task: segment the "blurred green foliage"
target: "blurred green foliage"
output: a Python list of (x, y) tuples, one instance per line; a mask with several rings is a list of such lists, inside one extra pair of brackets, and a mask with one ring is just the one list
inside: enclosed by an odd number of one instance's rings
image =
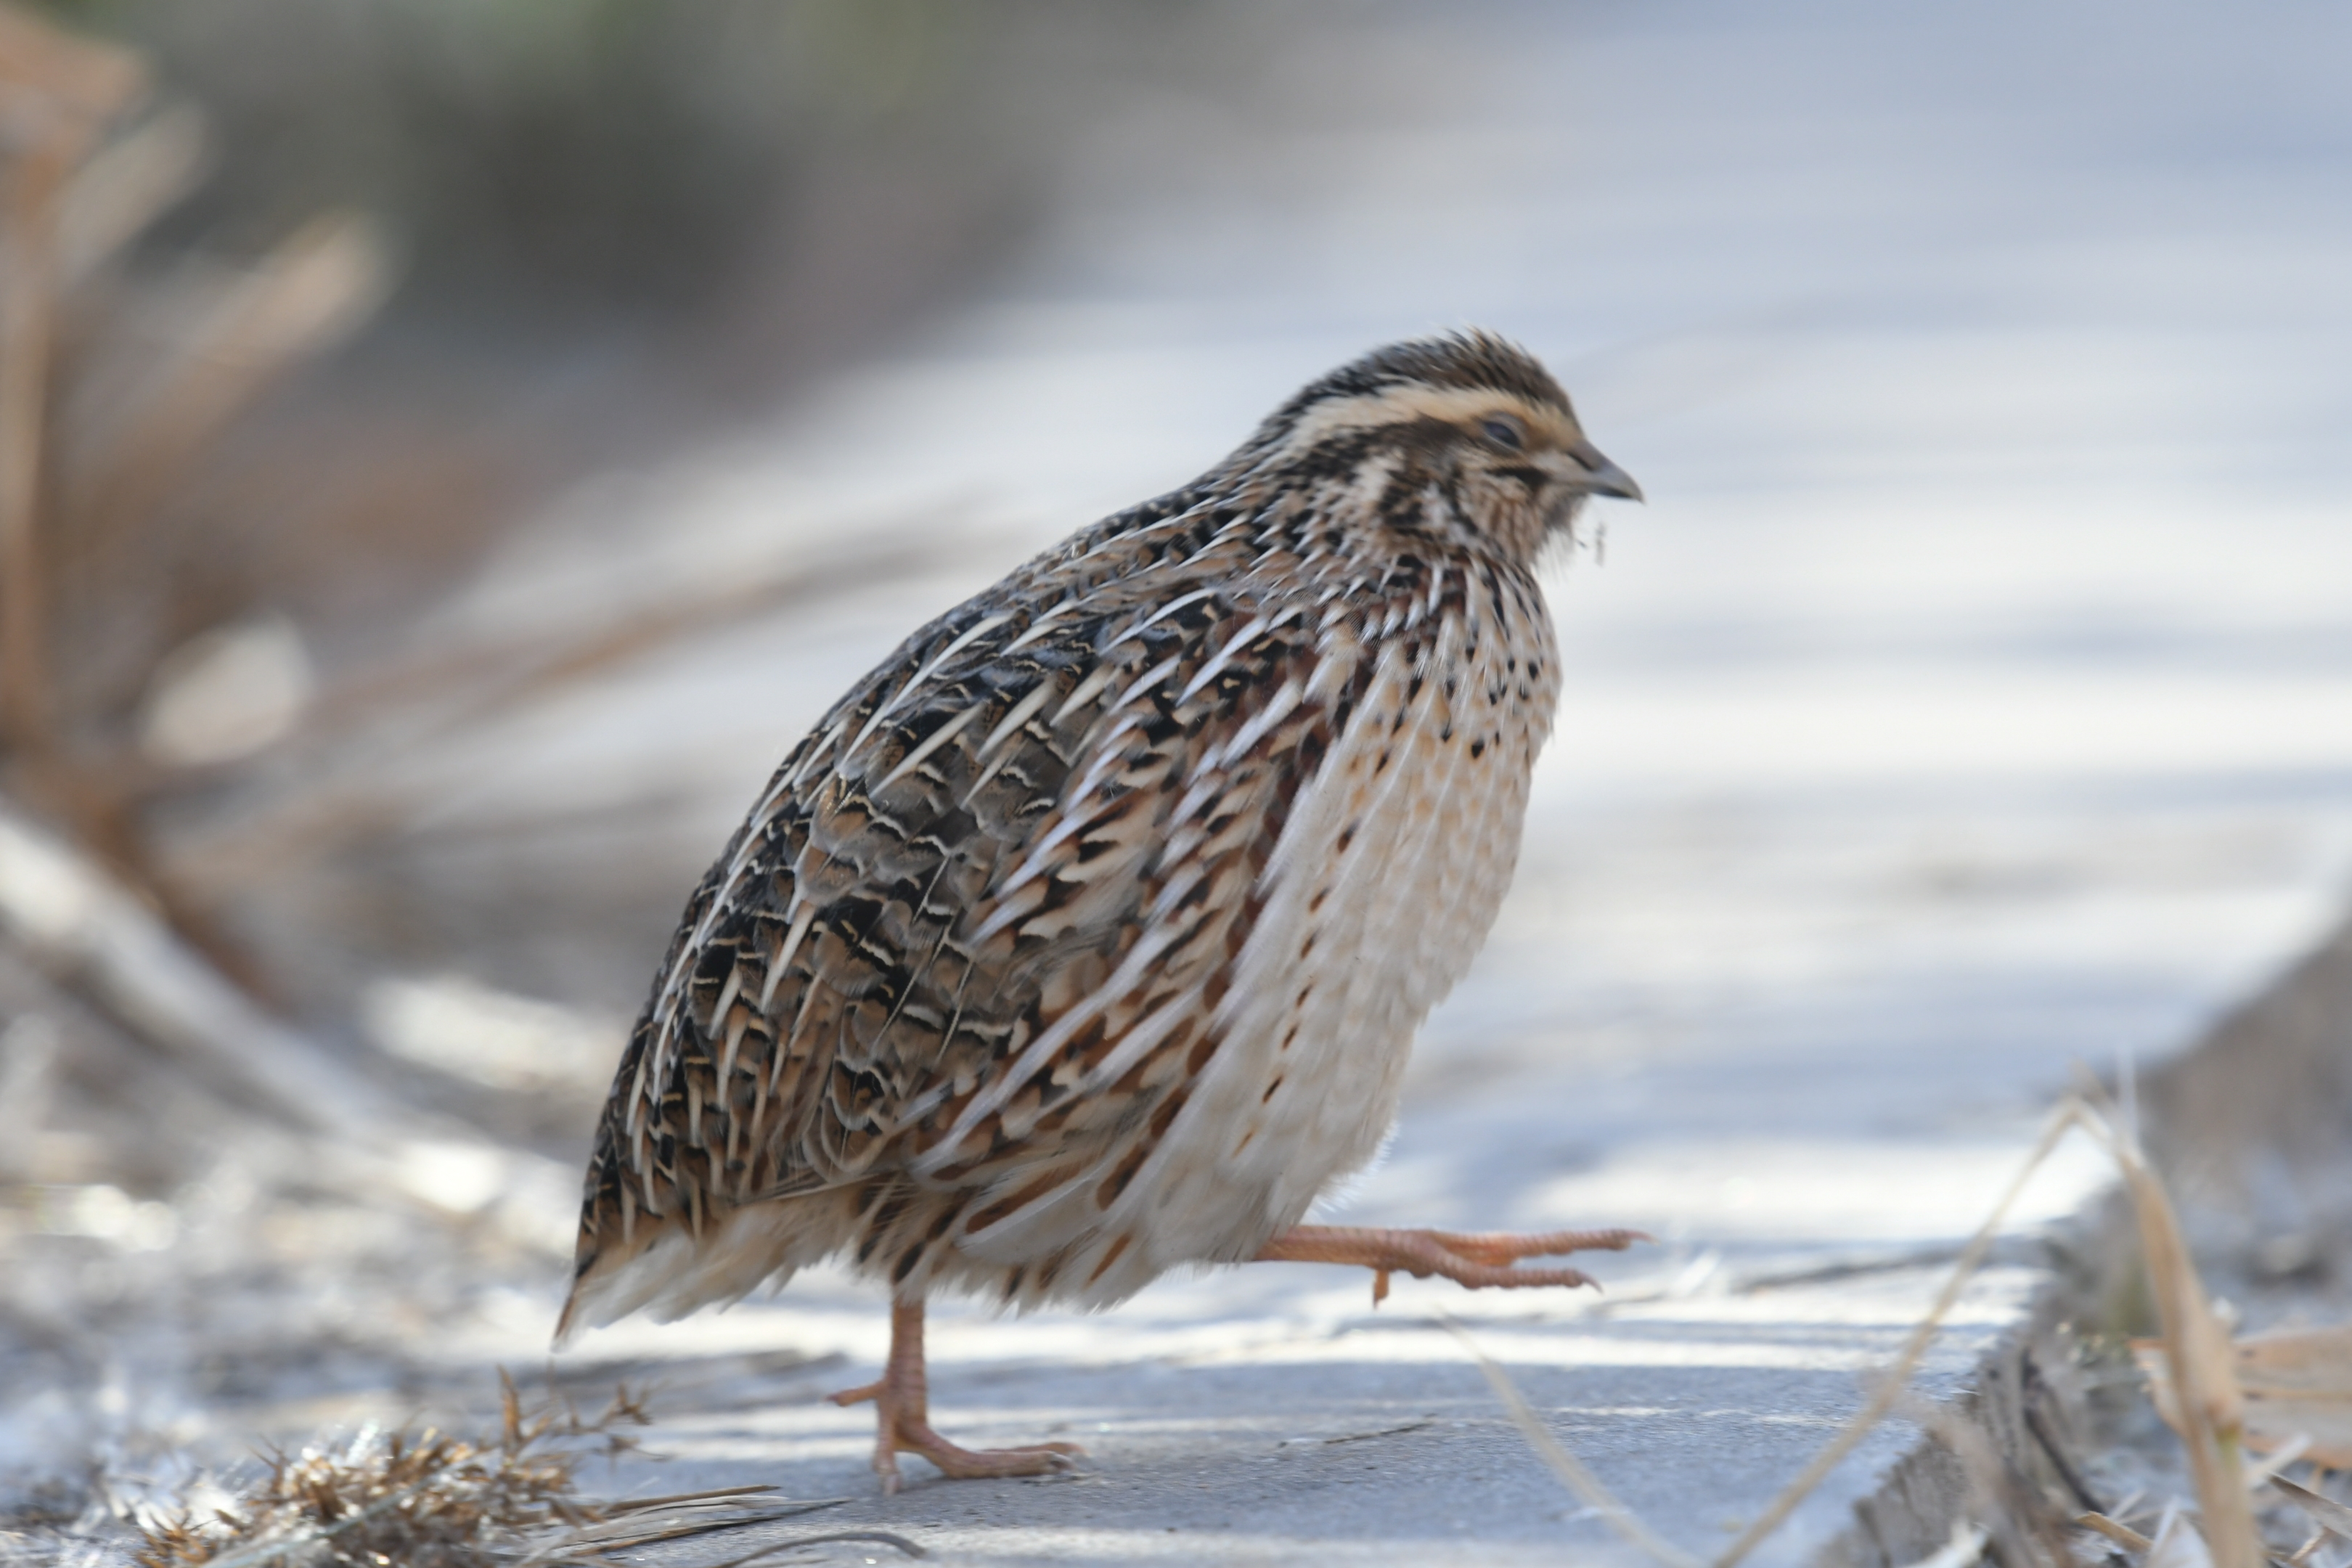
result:
[(409, 300), (494, 302), (500, 310), (670, 311), (739, 284), (746, 268), (788, 266), (796, 250), (844, 244), (843, 225), (873, 224), (903, 245), (908, 203), (976, 209), (928, 229), (919, 243), (961, 247), (1026, 200), (1029, 178), (1112, 79), (1181, 60), (1200, 6), (1172, 1), (1004, 0), (983, 5), (950, 0), (48, 0), (47, 9), (71, 25), (131, 43), (153, 58), (167, 89), (201, 104), (214, 130), (215, 176), (158, 237), (274, 232), (325, 207), (362, 206), (389, 225), (409, 272)]

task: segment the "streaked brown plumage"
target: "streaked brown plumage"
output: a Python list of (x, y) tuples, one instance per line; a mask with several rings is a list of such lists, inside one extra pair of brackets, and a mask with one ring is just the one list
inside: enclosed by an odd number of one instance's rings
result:
[(1304, 389), (1200, 480), (1085, 530), (922, 629), (842, 700), (793, 752), (695, 895), (618, 1070), (588, 1173), (574, 1288), (559, 1334), (647, 1307), (669, 1316), (735, 1298), (836, 1252), (889, 1285), (900, 1307), (890, 1375), (866, 1392), (885, 1405), (877, 1467), (894, 1483), (896, 1450), (921, 1451), (955, 1474), (1034, 1472), (1053, 1454), (967, 1455), (929, 1432), (920, 1410), (920, 1304), (934, 1287), (979, 1289), (1010, 1303), (1112, 1304), (1177, 1265), (1312, 1257), (1500, 1285), (1580, 1282), (1575, 1270), (1514, 1270), (1516, 1258), (1625, 1242), (1623, 1232), (1514, 1238), (1296, 1228), (1317, 1194), (1370, 1159), (1391, 1121), (1412, 1034), (1484, 940), (1515, 862), (1531, 763), (1548, 734), (1560, 677), (1535, 559), (1591, 494), (1639, 495), (1585, 440), (1557, 383), (1519, 349), (1482, 333), (1384, 348)]

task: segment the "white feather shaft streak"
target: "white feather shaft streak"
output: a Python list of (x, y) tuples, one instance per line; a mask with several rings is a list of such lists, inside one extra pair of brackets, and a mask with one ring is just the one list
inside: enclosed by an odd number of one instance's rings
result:
[(1266, 704), (1225, 743), (1204, 755), (1200, 766), (1193, 771), (1196, 777), (1211, 769), (1226, 767), (1234, 760), (1245, 755), (1262, 738), (1290, 715), (1304, 700), (1304, 686), (1295, 679), (1286, 681)]
[[(1039, 712), (1055, 693), (1054, 681), (1042, 678), (1035, 688), (1022, 699), (983, 742), (975, 755), (984, 761)], [(968, 805), (1017, 753), (1017, 750), (1008, 750), (990, 760), (964, 794), (962, 804)]]
[(1081, 1094), (1097, 1093), (1113, 1084), (1179, 1027), (1187, 1018), (1199, 1015), (1202, 998), (1200, 986), (1190, 987), (1171, 998), (1137, 1023), (1121, 1038), (1118, 1046), (1087, 1073), (1075, 1092)]
[(969, 707), (943, 724), (909, 753), (875, 786), (877, 790), (887, 787), (913, 770), (981, 715), (982, 710), (977, 706)]
[(793, 957), (809, 930), (817, 911), (813, 901), (803, 899), (784, 942), (769, 965), (760, 997), (760, 1008), (764, 1015), (771, 1007), (776, 991), (787, 971)]
[(983, 741), (976, 754), (984, 759), (1038, 712), (1054, 693), (1054, 685), (1050, 679), (1041, 679), (1036, 687), (1018, 702)]
[(880, 705), (844, 753), (845, 757), (862, 747), (882, 721), (899, 708), (913, 693), (917, 692), (947, 660), (989, 632), (1008, 623), (1013, 617), (1009, 612), (1002, 612), (984, 617), (951, 641), (896, 689), (890, 698)]
[(845, 721), (836, 721), (809, 743), (802, 759), (788, 773), (781, 777), (761, 800), (754, 814), (754, 820), (765, 821), (780, 804), (808, 781), (817, 770), (828, 766), (837, 746), (845, 731)]
[(1223, 590), (1218, 586), (1202, 588), (1181, 595), (1159, 607), (1129, 631), (1118, 640), (1122, 642), (1129, 639), (1166, 617), (1192, 605), (1213, 598)]
[(731, 1079), (742, 1039), (750, 1024), (749, 1013), (727, 1022), (725, 1043), (715, 1088), (723, 1108), (729, 1101), (728, 1087)]
[(1141, 987), (1157, 959), (1182, 935), (1163, 926), (1146, 931), (1107, 982), (1076, 1004), (1033, 1040), (988, 1088), (976, 1094), (940, 1142), (913, 1163), (919, 1173), (933, 1171), (950, 1161), (960, 1144), (979, 1122), (996, 1112), (1086, 1026), (1118, 1001)]
[(742, 970), (740, 963), (730, 968), (729, 976), (709, 1016), (709, 1026), (715, 1028), (725, 1019), (733, 1002), (740, 994), (742, 986)]
[(1261, 615), (1252, 618), (1218, 649), (1179, 693), (1179, 703), (1189, 700), (1230, 666), (1235, 655), (1268, 629), (1272, 623), (1270, 617)]
[(1009, 655), (1041, 638), (1052, 628), (1058, 618), (1069, 610), (1072, 602), (1066, 600), (1050, 606), (1035, 616), (1027, 628), (1021, 635), (1005, 645), (1001, 652)]
[(1108, 663), (1098, 665), (1081, 681), (1054, 715), (1050, 722), (1058, 726), (1075, 710), (1091, 700), (1106, 687), (1114, 675), (1114, 669)]
[(1181, 655), (1171, 655), (1132, 682), (1112, 705), (1114, 710), (1123, 710), (1131, 704), (1138, 697), (1160, 684), (1174, 672), (1181, 658)]
[(1024, 917), (1026, 910), (1023, 906), (1003, 902), (1055, 862), (1058, 847), (1088, 826), (1088, 818), (1074, 813), (1066, 816), (1039, 841), (1037, 847), (995, 891), (995, 897), (1003, 906), (974, 930), (971, 940), (978, 944)]

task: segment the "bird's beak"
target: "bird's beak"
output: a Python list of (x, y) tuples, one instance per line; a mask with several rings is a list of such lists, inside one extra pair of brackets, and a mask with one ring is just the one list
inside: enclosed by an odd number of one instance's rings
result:
[(1635, 480), (1588, 444), (1580, 444), (1570, 449), (1570, 457), (1581, 469), (1568, 476), (1568, 482), (1577, 489), (1589, 494), (1644, 501), (1643, 491)]

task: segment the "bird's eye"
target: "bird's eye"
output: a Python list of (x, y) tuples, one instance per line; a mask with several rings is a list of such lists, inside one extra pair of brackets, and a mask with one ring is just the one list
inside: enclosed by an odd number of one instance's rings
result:
[(1518, 422), (1507, 416), (1494, 415), (1484, 418), (1481, 428), (1486, 437), (1497, 446), (1511, 451), (1523, 450), (1525, 444), (1525, 435)]

